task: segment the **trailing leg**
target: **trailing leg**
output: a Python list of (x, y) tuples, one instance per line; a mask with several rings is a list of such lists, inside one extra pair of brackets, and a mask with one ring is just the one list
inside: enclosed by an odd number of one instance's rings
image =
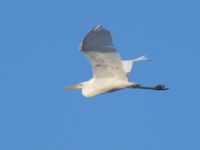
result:
[(143, 86), (139, 84), (135, 84), (133, 85), (129, 88), (142, 89), (155, 90), (167, 90), (170, 88), (166, 88), (165, 85), (159, 84), (155, 86)]

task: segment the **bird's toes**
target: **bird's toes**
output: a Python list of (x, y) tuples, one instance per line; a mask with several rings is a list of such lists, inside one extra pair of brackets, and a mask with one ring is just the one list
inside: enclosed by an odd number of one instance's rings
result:
[(155, 87), (156, 90), (168, 90), (170, 88), (166, 88), (166, 86), (161, 84), (157, 85)]

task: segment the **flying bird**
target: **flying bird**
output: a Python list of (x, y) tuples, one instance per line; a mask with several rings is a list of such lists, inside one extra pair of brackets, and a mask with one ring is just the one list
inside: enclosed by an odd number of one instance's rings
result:
[(111, 33), (101, 25), (96, 25), (84, 38), (80, 46), (80, 49), (89, 61), (92, 67), (93, 73), (93, 78), (88, 81), (84, 82), (65, 88), (65, 90), (70, 89), (82, 89), (82, 95), (86, 97), (91, 97), (100, 94), (116, 91), (122, 89), (129, 88), (138, 89), (142, 89), (159, 90), (159, 91), (169, 89), (163, 85), (159, 84), (155, 86), (149, 87), (140, 85), (130, 81), (129, 75), (135, 62), (147, 60), (147, 56), (143, 56), (136, 59), (128, 60), (121, 60), (120, 56), (113, 44)]

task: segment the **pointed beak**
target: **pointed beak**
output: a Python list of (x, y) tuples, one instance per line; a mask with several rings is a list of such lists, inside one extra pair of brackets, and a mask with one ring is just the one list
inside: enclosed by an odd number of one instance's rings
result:
[(69, 86), (65, 88), (64, 89), (64, 90), (75, 89), (79, 88), (79, 86), (77, 85), (71, 85), (73, 86)]

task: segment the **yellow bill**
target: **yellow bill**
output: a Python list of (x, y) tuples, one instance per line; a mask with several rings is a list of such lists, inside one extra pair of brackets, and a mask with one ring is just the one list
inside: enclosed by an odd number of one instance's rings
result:
[(65, 88), (64, 89), (64, 90), (75, 89), (79, 88), (79, 86), (77, 85), (71, 85), (73, 86), (69, 86)]

